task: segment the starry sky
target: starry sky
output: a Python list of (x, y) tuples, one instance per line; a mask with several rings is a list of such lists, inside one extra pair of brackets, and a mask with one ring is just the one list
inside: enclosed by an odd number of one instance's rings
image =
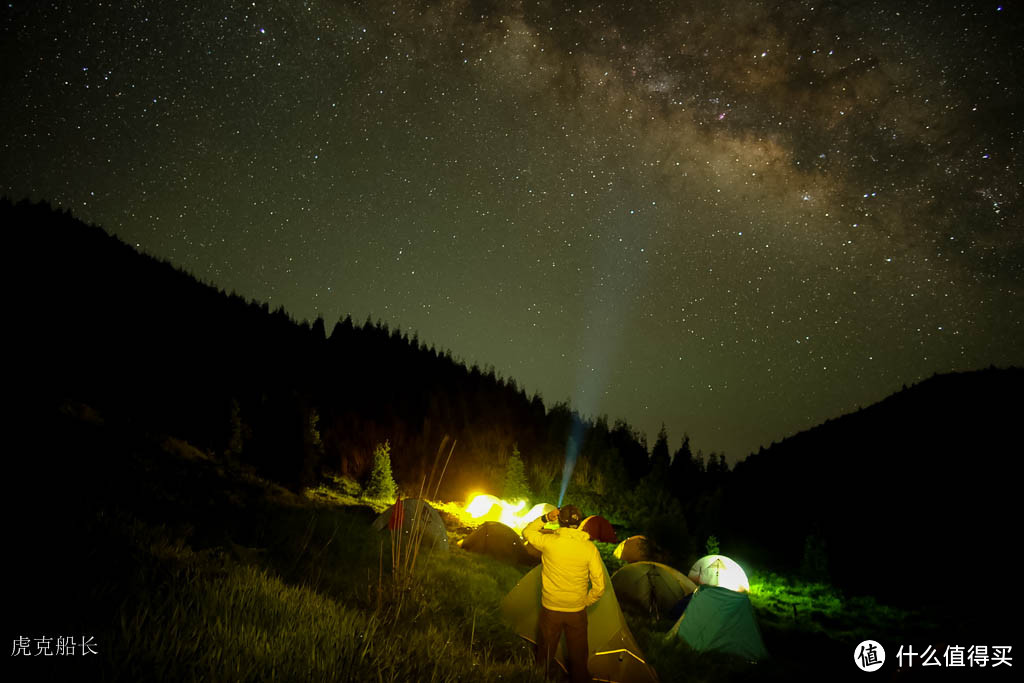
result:
[(583, 415), (625, 419), (652, 442), (664, 423), (673, 451), (687, 432), (693, 447), (737, 461), (764, 445), (876, 401), (935, 373), (1024, 364), (1022, 187), (1024, 8), (1017, 2), (681, 0), (677, 2), (226, 0), (3, 3), (0, 55), (0, 194), (47, 200), (220, 288), (285, 309), (297, 320), (379, 319), (472, 364), (490, 367), (551, 404), (566, 400)]

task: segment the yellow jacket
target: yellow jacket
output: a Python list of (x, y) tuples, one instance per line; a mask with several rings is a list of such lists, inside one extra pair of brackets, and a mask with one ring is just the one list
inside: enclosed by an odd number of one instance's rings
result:
[(542, 553), (542, 605), (549, 610), (564, 612), (573, 612), (581, 610), (598, 601), (605, 591), (603, 564), (599, 552), (587, 533), (578, 529), (563, 527), (552, 533), (540, 533), (545, 522), (543, 516), (527, 525), (522, 537)]

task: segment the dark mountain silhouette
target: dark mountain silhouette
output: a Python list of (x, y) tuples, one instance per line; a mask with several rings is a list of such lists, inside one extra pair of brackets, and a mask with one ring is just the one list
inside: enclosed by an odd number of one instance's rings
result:
[(838, 584), (853, 591), (905, 599), (939, 601), (951, 600), (953, 588), (974, 581), (1001, 583), (1017, 531), (1021, 404), (1024, 369), (993, 369), (937, 375), (876, 404), (805, 431), (748, 457), (736, 466), (727, 493), (731, 537), (753, 549), (759, 561), (772, 566), (791, 565), (817, 551), (825, 556), (828, 572)]

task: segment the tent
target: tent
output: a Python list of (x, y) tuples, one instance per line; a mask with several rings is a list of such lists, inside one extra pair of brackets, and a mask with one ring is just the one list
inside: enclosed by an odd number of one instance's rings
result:
[(641, 535), (636, 535), (628, 538), (620, 543), (614, 550), (614, 556), (623, 561), (629, 563), (649, 560), (651, 556), (650, 549), (650, 545), (646, 537)]
[[(639, 647), (629, 629), (618, 603), (612, 583), (602, 562), (606, 586), (605, 593), (598, 602), (587, 608), (589, 655), (588, 664), (590, 672), (595, 681), (609, 681), (623, 683), (656, 683), (658, 679), (654, 669), (647, 664)], [(512, 624), (519, 635), (528, 641), (535, 644), (541, 601), (542, 566), (537, 566), (525, 575), (502, 601), (502, 611), (504, 618)], [(555, 656), (556, 661), (565, 669), (565, 643), (563, 637)]]
[(697, 586), (680, 572), (666, 565), (655, 562), (643, 561), (626, 565), (618, 570), (612, 577), (612, 582), (621, 605), (632, 607), (657, 618), (667, 614), (686, 596), (694, 592)]
[(531, 522), (541, 516), (546, 514), (555, 509), (555, 506), (547, 503), (541, 503), (532, 507), (526, 514), (521, 517), (522, 521), (524, 527)]
[[(413, 529), (419, 527), (422, 534), (421, 546), (432, 549), (448, 550), (448, 540), (446, 528), (438, 512), (425, 501), (410, 498), (401, 501), (402, 506), (401, 525), (403, 536), (403, 544), (410, 540)], [(372, 528), (378, 531), (388, 532), (390, 521), (396, 506), (391, 506), (380, 515), (372, 524)]]
[(510, 564), (536, 565), (539, 560), (539, 555), (535, 556), (528, 553), (518, 533), (513, 529), (502, 523), (489, 521), (484, 523), (465, 539), (461, 542), (461, 547), (467, 551), (484, 554)]
[(596, 515), (585, 517), (578, 528), (586, 532), (590, 535), (592, 541), (597, 541), (609, 543), (617, 543), (618, 539), (610, 522), (603, 517)]
[(717, 586), (703, 585), (697, 588), (686, 610), (670, 631), (686, 642), (694, 649), (700, 652), (711, 651), (727, 652), (741, 656), (748, 660), (759, 660), (768, 656), (753, 611), (748, 595)]
[(749, 582), (742, 568), (734, 560), (722, 555), (708, 555), (697, 560), (688, 572), (688, 577), (698, 585), (704, 585), (721, 586), (736, 591), (750, 592)]

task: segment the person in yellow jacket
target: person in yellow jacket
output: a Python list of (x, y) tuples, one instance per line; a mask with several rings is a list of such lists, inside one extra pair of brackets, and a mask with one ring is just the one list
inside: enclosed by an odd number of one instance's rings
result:
[[(560, 510), (556, 509), (528, 524), (523, 532), (524, 539), (541, 552), (542, 566), (542, 604), (538, 626), (536, 660), (546, 673), (552, 657), (556, 650), (563, 630), (566, 636), (568, 666), (571, 682), (580, 683), (591, 680), (587, 664), (589, 655), (586, 608), (599, 600), (605, 591), (603, 564), (598, 550), (587, 533), (578, 529), (583, 517), (577, 506), (567, 505)], [(542, 533), (543, 524), (557, 519), (561, 527), (552, 533)]]

